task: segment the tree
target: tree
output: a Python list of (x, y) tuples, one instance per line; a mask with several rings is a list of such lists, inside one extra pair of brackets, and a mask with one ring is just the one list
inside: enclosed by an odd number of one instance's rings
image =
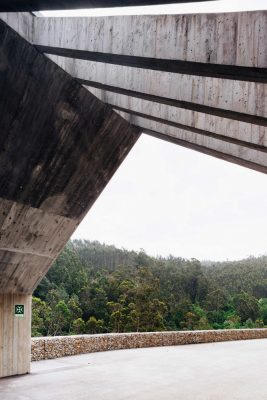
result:
[(108, 302), (107, 305), (110, 310), (111, 310), (110, 321), (110, 325), (111, 331), (117, 333), (122, 332), (124, 331), (123, 327), (127, 319), (127, 309), (124, 305), (122, 299), (121, 302), (116, 302), (118, 303), (112, 302)]
[(70, 312), (67, 305), (64, 300), (60, 300), (56, 305), (55, 308), (51, 310), (51, 317), (49, 325), (49, 335), (55, 336), (60, 334), (64, 334), (64, 332), (69, 331), (69, 326)]
[(73, 321), (72, 322), (71, 329), (73, 334), (84, 334), (86, 330), (86, 326), (84, 320), (82, 318), (78, 318)]
[(136, 331), (143, 332), (156, 330), (236, 328), (254, 326), (261, 327), (267, 324), (267, 256), (251, 257), (241, 261), (204, 264), (195, 259), (188, 260), (177, 257), (151, 257), (142, 250), (139, 252), (129, 251), (93, 241), (74, 240), (67, 245), (35, 292), (38, 298), (33, 300), (33, 335), (66, 335), (71, 333), (130, 332)]
[(254, 322), (258, 317), (260, 315), (260, 311), (257, 299), (254, 297), (243, 291), (241, 293), (236, 295), (233, 299), (233, 303), (236, 310), (241, 319), (241, 322), (245, 322), (246, 320), (250, 319)]
[(47, 335), (48, 331), (48, 326), (51, 316), (51, 309), (45, 302), (40, 299), (33, 296), (32, 301), (32, 335), (33, 337), (38, 336), (43, 336)]
[(99, 320), (94, 317), (96, 316), (91, 316), (88, 320), (86, 324), (86, 333), (94, 334), (101, 333), (104, 331), (104, 322), (103, 320)]
[(229, 316), (227, 320), (226, 319), (223, 325), (223, 328), (226, 329), (239, 329), (241, 325), (240, 317), (236, 315), (232, 314), (234, 315)]
[(185, 314), (185, 318), (183, 322), (181, 322), (181, 327), (185, 330), (202, 330), (211, 329), (211, 327), (208, 320), (204, 310), (198, 305), (196, 304), (197, 305), (192, 305), (191, 311), (190, 311)]
[(74, 321), (78, 321), (82, 320), (84, 322), (81, 318), (82, 314), (82, 310), (80, 307), (79, 300), (78, 296), (74, 295), (72, 295), (67, 304), (67, 305), (69, 312), (69, 330), (70, 332), (74, 322)]
[(262, 298), (259, 300), (260, 316), (265, 326), (266, 324), (267, 326), (267, 298)]
[(209, 311), (215, 311), (217, 312), (224, 309), (227, 303), (227, 296), (225, 292), (221, 289), (220, 288), (216, 288), (214, 289), (209, 291), (209, 293), (207, 295), (205, 303), (205, 308)]

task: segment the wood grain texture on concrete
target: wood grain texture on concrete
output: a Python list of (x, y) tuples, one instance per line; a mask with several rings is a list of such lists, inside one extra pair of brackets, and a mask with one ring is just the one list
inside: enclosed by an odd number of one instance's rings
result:
[(255, 11), (251, 12), (206, 14), (166, 15), (150, 16), (144, 15), (124, 16), (86, 17), (34, 18), (33, 39), (35, 44), (81, 50), (146, 57), (208, 63), (266, 68), (267, 60), (266, 37), (267, 11)]
[[(31, 328), (31, 295), (13, 294), (0, 294), (0, 378), (6, 376), (24, 374), (30, 372), (30, 354), (31, 342), (30, 338)], [(24, 305), (24, 316), (15, 316), (15, 305)]]
[(107, 106), (86, 90), (76, 81), (27, 42), (21, 38), (5, 24), (0, 22), (1, 71), (0, 90), (2, 94), (0, 101), (0, 121), (1, 141), (0, 164), (0, 228), (0, 260), (2, 267), (1, 291), (8, 293), (30, 293), (47, 270), (77, 226), (108, 182), (139, 136), (139, 130), (134, 128)]
[(21, 13), (11, 12), (7, 12), (5, 13), (1, 13), (0, 15), (0, 19), (4, 21), (21, 36), (29, 42), (32, 43), (33, 37), (33, 33), (34, 15), (31, 13), (27, 12)]
[[(0, 20), (0, 133), (1, 137), (0, 150), (0, 377), (29, 372), (30, 352), (30, 295), (49, 268), (71, 235), (102, 191), (139, 137), (140, 130), (132, 126), (109, 107), (84, 88), (74, 79), (14, 31), (4, 22)], [(26, 315), (20, 319), (14, 315), (14, 307), (16, 303), (25, 305)], [(5, 19), (16, 27), (14, 17)], [(23, 30), (25, 26), (18, 23), (17, 28)]]
[[(142, 128), (146, 134), (148, 130), (160, 132), (162, 140), (186, 141), (189, 147), (199, 151), (200, 147), (207, 149), (210, 155), (216, 157), (220, 154), (222, 159), (266, 173), (267, 123), (267, 76), (267, 53), (265, 44), (267, 39), (267, 11), (250, 12), (213, 14), (152, 16), (122, 16), (87, 18), (34, 18), (33, 40), (44, 52), (51, 53), (50, 58), (75, 77), (100, 99), (118, 110), (124, 107), (128, 112), (121, 114), (125, 119)], [(169, 126), (176, 122), (196, 130), (192, 133), (185, 130)], [(152, 123), (150, 116), (162, 119), (162, 124)], [(182, 69), (176, 73), (169, 70), (176, 64)], [(140, 119), (136, 115), (139, 111), (149, 117)], [(232, 76), (223, 75), (223, 71), (233, 71)], [(214, 74), (213, 65), (221, 71), (218, 75)], [(205, 131), (207, 135), (196, 134), (197, 129)], [(261, 74), (261, 82), (257, 81), (256, 70)], [(243, 69), (252, 75), (246, 77), (242, 75)], [(198, 64), (204, 69), (201, 73), (197, 71)], [(241, 142), (246, 142), (252, 146), (243, 146)]]

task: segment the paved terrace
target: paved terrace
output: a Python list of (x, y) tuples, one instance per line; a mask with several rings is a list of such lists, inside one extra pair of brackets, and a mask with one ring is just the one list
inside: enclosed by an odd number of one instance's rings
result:
[(267, 399), (266, 375), (267, 371), (267, 339), (198, 344), (179, 346), (110, 351), (41, 361), (32, 363), (32, 375), (8, 378), (0, 380), (0, 400), (82, 400), (86, 399), (99, 400), (171, 400), (175, 399), (192, 400), (223, 400), (227, 399), (236, 400)]

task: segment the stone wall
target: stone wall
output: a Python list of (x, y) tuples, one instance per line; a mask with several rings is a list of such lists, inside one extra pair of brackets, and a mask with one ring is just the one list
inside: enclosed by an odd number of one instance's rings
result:
[(91, 335), (80, 335), (66, 336), (50, 337), (32, 338), (32, 361), (57, 358), (66, 356), (105, 351), (112, 350), (151, 347), (181, 345), (199, 343), (230, 341), (267, 338), (267, 329), (241, 329), (239, 330), (217, 330), (195, 331), (176, 331), (166, 332), (132, 333), (105, 334)]

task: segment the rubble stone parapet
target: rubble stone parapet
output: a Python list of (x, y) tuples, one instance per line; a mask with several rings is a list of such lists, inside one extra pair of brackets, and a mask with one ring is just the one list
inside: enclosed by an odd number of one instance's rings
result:
[(244, 329), (222, 330), (183, 331), (174, 331), (135, 333), (113, 333), (107, 334), (85, 335), (58, 336), (54, 337), (40, 337), (32, 338), (32, 361), (58, 358), (67, 356), (121, 349), (127, 349), (151, 347), (170, 346), (204, 343), (243, 340), (267, 338), (267, 328), (262, 328), (258, 329)]

